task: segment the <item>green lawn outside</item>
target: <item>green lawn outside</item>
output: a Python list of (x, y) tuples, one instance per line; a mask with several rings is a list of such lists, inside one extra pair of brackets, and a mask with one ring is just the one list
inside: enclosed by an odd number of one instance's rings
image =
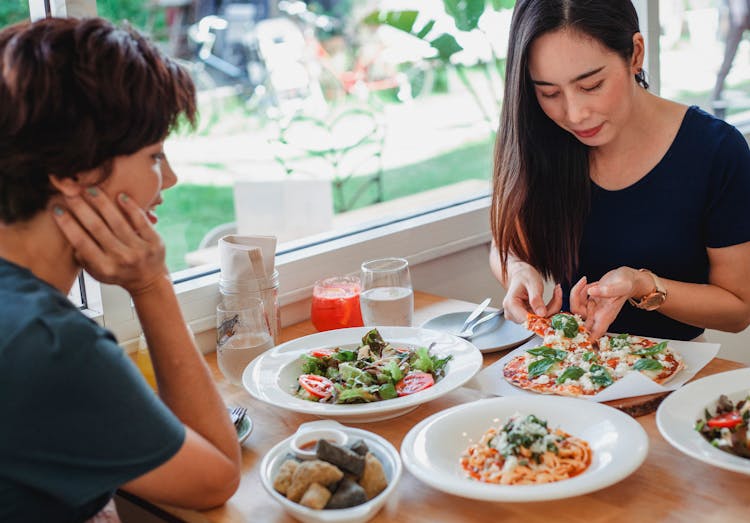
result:
[[(201, 239), (215, 225), (235, 221), (232, 188), (225, 186), (179, 184), (163, 194), (164, 202), (159, 209), (159, 222), (156, 229), (162, 236), (167, 248), (167, 262), (171, 272), (186, 268), (185, 254), (197, 248)], [(414, 164), (383, 171), (384, 199), (390, 200), (469, 179), (489, 179), (491, 175), (493, 140), (489, 138), (485, 141), (467, 145), (450, 152)], [(362, 207), (372, 202), (375, 196), (375, 190), (372, 186), (353, 207)], [(355, 178), (345, 184), (344, 189), (345, 194), (351, 194), (362, 180)]]

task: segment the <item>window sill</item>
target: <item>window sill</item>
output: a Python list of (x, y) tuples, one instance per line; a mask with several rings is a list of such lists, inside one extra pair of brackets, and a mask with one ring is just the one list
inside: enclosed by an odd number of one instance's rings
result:
[[(459, 203), (359, 231), (341, 235), (333, 239), (311, 238), (306, 239), (307, 246), (292, 247), (277, 256), (276, 264), (280, 277), (279, 300), (283, 327), (309, 318), (309, 302), (314, 282), (321, 278), (337, 274), (357, 274), (362, 260), (393, 256), (404, 257), (413, 266), (490, 242), (489, 216), (490, 196), (485, 196), (463, 203)], [(213, 329), (215, 309), (219, 299), (218, 283), (219, 274), (215, 273), (176, 284), (175, 288), (186, 320), (196, 335)], [(140, 326), (134, 312), (128, 295), (121, 289), (102, 285), (102, 300), (107, 313), (104, 317), (104, 325), (113, 332), (127, 350), (135, 350), (140, 332)], [(419, 282), (415, 280), (414, 285), (418, 289)]]

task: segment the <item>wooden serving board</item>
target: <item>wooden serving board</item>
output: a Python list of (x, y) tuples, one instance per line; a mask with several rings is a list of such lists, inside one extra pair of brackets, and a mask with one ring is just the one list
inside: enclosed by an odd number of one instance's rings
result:
[(638, 417), (649, 414), (656, 411), (659, 405), (670, 393), (659, 393), (614, 400), (602, 403), (618, 409), (633, 417)]

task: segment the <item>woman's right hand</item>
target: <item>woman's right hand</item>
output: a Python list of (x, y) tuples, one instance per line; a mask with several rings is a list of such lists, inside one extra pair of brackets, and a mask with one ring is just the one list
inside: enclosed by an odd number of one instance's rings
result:
[(526, 263), (515, 261), (508, 271), (507, 292), (503, 302), (504, 313), (505, 317), (517, 323), (522, 323), (526, 320), (529, 313), (546, 317), (559, 312), (562, 306), (562, 291), (560, 285), (556, 285), (551, 299), (546, 305), (543, 299), (544, 285), (543, 279), (538, 271)]

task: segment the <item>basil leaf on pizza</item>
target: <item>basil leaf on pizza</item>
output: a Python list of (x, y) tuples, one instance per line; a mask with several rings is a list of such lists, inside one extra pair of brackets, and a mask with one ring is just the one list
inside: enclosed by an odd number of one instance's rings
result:
[(604, 367), (597, 364), (595, 364), (590, 367), (591, 382), (602, 387), (606, 387), (612, 384), (614, 381), (608, 370)]
[(560, 313), (553, 316), (551, 323), (552, 327), (557, 331), (563, 331), (563, 335), (567, 338), (573, 338), (579, 333), (579, 325), (575, 318), (573, 315)]
[(653, 359), (644, 358), (636, 361), (633, 365), (633, 370), (644, 371), (656, 371), (661, 370), (665, 367), (658, 361)]
[(598, 358), (597, 353), (593, 351), (589, 351), (587, 352), (586, 352), (582, 355), (582, 359), (587, 362), (596, 361)]
[(554, 360), (561, 361), (565, 359), (567, 355), (567, 351), (563, 350), (556, 349), (546, 346), (541, 346), (533, 349), (528, 349), (527, 352), (535, 356), (540, 356)]
[(559, 384), (563, 383), (568, 380), (578, 380), (584, 375), (585, 371), (581, 368), (577, 366), (572, 366), (565, 369), (562, 374), (559, 375), (556, 381)]
[(531, 379), (535, 378), (543, 374), (545, 374), (559, 361), (551, 358), (544, 358), (531, 363), (528, 367), (528, 377)]
[(651, 347), (644, 348), (636, 351), (633, 351), (632, 354), (640, 356), (652, 356), (657, 354), (663, 351), (667, 348), (667, 342), (663, 341)]

